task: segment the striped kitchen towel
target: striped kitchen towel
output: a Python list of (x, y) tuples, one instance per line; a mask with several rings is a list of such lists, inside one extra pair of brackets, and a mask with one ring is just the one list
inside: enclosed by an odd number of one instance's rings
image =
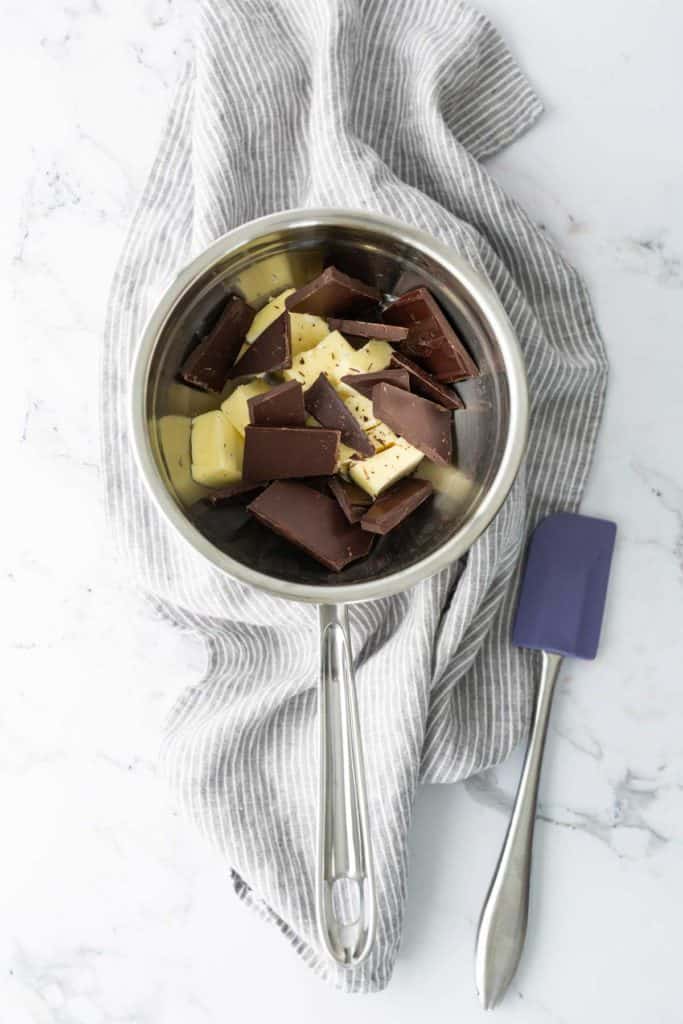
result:
[[(115, 537), (143, 586), (173, 623), (202, 634), (210, 656), (205, 677), (189, 683), (165, 724), (162, 764), (181, 806), (223, 856), (237, 894), (280, 930), (313, 971), (346, 991), (372, 991), (387, 985), (399, 947), (406, 883), (406, 840), (417, 782), (455, 782), (502, 760), (520, 739), (529, 715), (533, 679), (528, 657), (509, 643), (515, 579), (529, 525), (553, 508), (575, 509), (579, 503), (601, 414), (607, 371), (606, 358), (584, 285), (547, 239), (488, 175), (481, 162), (530, 128), (542, 106), (488, 19), (455, 0), (200, 0), (194, 58), (182, 77), (159, 152), (126, 242), (112, 291), (103, 362), (103, 453), (107, 508)], [(125, 427), (131, 356), (147, 315), (162, 287), (186, 261), (228, 229), (272, 211), (305, 206), (360, 207), (410, 222), (451, 246), (489, 279), (501, 298), (525, 352), (532, 400), (531, 436), (526, 463), (500, 515), (464, 559), (406, 594), (351, 608), (350, 617), (367, 764), (371, 823), (378, 883), (379, 923), (376, 947), (368, 962), (351, 972), (335, 968), (320, 953), (315, 931), (313, 893), (316, 798), (316, 610), (269, 597), (223, 577), (177, 540), (148, 499), (134, 467)]]

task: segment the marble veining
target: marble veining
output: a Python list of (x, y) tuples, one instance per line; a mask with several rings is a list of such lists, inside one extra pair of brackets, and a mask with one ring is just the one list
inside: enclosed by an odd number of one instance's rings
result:
[[(317, 983), (277, 935), (234, 899), (224, 863), (179, 818), (155, 770), (159, 723), (184, 684), (201, 678), (207, 656), (195, 638), (169, 625), (133, 587), (111, 551), (100, 508), (97, 371), (106, 296), (117, 256), (151, 161), (178, 73), (191, 47), (192, 4), (183, 0), (69, 0), (3, 4), (3, 65), (10, 141), (0, 166), (6, 229), (0, 240), (7, 286), (2, 295), (8, 466), (3, 520), (6, 553), (0, 587), (5, 665), (0, 732), (0, 797), (5, 825), (0, 850), (0, 1021), (15, 1024), (217, 1024), (230, 1017), (260, 1020), (390, 1022), (480, 1020), (471, 967), (476, 921), (506, 826), (522, 755), (458, 787), (430, 787), (419, 794), (412, 833), (408, 913), (403, 946), (391, 987), (377, 997), (349, 999)], [(503, 31), (546, 102), (546, 116), (523, 140), (491, 161), (491, 171), (588, 279), (608, 346), (611, 366), (607, 411), (583, 509), (618, 520), (619, 534), (602, 647), (596, 663), (566, 662), (559, 682), (542, 782), (530, 926), (525, 956), (499, 1018), (529, 1024), (680, 1023), (678, 923), (683, 892), (683, 465), (679, 452), (683, 429), (683, 197), (679, 123), (681, 8), (609, 0), (559, 5), (491, 0), (480, 5)]]

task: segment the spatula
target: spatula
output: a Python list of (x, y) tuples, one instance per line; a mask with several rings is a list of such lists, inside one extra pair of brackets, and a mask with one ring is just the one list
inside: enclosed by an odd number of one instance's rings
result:
[(535, 530), (529, 548), (512, 637), (514, 645), (542, 651), (542, 666), (525, 760), (508, 830), (480, 920), (476, 945), (475, 980), (481, 1002), (485, 1009), (493, 1008), (505, 992), (517, 968), (526, 936), (533, 833), (539, 777), (553, 692), (563, 656), (593, 659), (597, 652), (616, 530), (614, 522), (561, 512), (547, 517)]

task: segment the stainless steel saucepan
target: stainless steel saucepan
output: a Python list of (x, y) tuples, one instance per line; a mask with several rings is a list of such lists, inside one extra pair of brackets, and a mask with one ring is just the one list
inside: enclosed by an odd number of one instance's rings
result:
[[(131, 436), (141, 474), (158, 509), (184, 540), (222, 573), (281, 598), (316, 603), (320, 609), (320, 789), (316, 903), (320, 940), (331, 957), (343, 966), (354, 967), (368, 955), (375, 937), (376, 907), (361, 740), (346, 611), (347, 604), (387, 596), (413, 586), (461, 557), (481, 534), (499, 510), (515, 478), (525, 449), (528, 411), (525, 373), (519, 346), (499, 300), (486, 281), (450, 248), (410, 226), (366, 212), (324, 209), (282, 212), (247, 224), (221, 237), (181, 272), (162, 297), (141, 338), (133, 370), (131, 396)], [(451, 471), (432, 468), (436, 497), (375, 546), (371, 556), (334, 575), (280, 539), (267, 544), (255, 523), (217, 537), (189, 509), (201, 492), (188, 476), (189, 417), (208, 408), (206, 396), (177, 384), (177, 372), (194, 339), (208, 327), (228, 292), (237, 290), (256, 308), (282, 289), (307, 282), (329, 263), (374, 283), (384, 292), (398, 295), (421, 283), (429, 288), (454, 321), (481, 369), (479, 377), (458, 387), (467, 407), (456, 413), (456, 466)], [(183, 416), (177, 415), (180, 392)], [(345, 900), (334, 890), (341, 885)]]

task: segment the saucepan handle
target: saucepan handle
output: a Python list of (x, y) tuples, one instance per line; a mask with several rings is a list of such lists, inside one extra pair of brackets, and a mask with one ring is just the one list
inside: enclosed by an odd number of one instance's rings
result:
[(375, 890), (369, 829), (363, 756), (346, 609), (343, 605), (325, 605), (320, 607), (320, 671), (319, 694), (320, 746), (320, 784), (318, 818), (318, 850), (316, 888), (316, 905), (320, 938), (328, 954), (339, 964), (349, 968), (360, 964), (370, 953), (374, 940), (376, 924)]

